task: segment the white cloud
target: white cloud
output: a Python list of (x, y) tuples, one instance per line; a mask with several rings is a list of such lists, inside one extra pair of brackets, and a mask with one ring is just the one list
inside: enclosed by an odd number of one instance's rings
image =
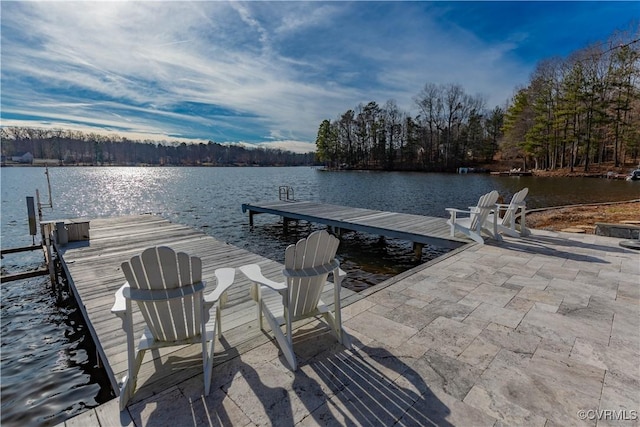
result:
[(290, 151), (296, 153), (302, 153), (302, 154), (316, 151), (315, 143), (311, 143), (307, 142), (291, 140), (278, 140), (280, 141), (264, 142), (257, 145), (264, 148), (273, 149), (278, 149), (286, 151)]
[(126, 138), (135, 141), (153, 141), (159, 143), (166, 142), (207, 143), (208, 139), (186, 138), (172, 136), (168, 134), (160, 132), (145, 132), (145, 129), (124, 131), (120, 131), (114, 130), (109, 127), (89, 126), (68, 121), (66, 117), (61, 120), (53, 116), (51, 121), (40, 121), (34, 124), (34, 121), (8, 119), (10, 120), (3, 120), (3, 126), (12, 127), (28, 127), (49, 130), (57, 130), (61, 129), (82, 132), (88, 134), (93, 133), (99, 135)]
[[(186, 101), (214, 104), (224, 108), (256, 115), (275, 133), (289, 132), (308, 134), (308, 121), (319, 117), (311, 104), (327, 98), (319, 88), (297, 80), (270, 49), (268, 31), (252, 16), (247, 6), (232, 3), (230, 7), (237, 12), (242, 22), (248, 24), (248, 31), (238, 38), (251, 37), (252, 30), (256, 31), (261, 51), (233, 50), (237, 47), (218, 44), (220, 37), (209, 40), (197, 39), (205, 30), (202, 25), (217, 27), (221, 22), (211, 25), (225, 5), (215, 4), (213, 15), (209, 9), (196, 14), (190, 5), (171, 3), (29, 3), (30, 15), (15, 23), (43, 42), (33, 48), (28, 44), (21, 45), (18, 51), (9, 50), (10, 59), (2, 62), (8, 72), (24, 73), (58, 88), (78, 88), (107, 98), (151, 105), (158, 109), (170, 109), (173, 105)], [(209, 20), (199, 20), (203, 13), (209, 16)], [(230, 11), (221, 14), (228, 19)], [(304, 114), (308, 107), (311, 114)], [(196, 8), (205, 7), (197, 3)]]
[[(505, 34), (503, 42), (487, 43), (476, 34), (445, 19), (446, 3), (243, 2), (2, 2), (2, 111), (6, 114), (40, 117), (50, 121), (160, 135), (196, 135), (217, 141), (314, 141), (321, 120), (331, 119), (362, 102), (396, 100), (401, 109), (416, 114), (412, 99), (426, 83), (459, 83), (470, 94), (484, 93), (490, 107), (504, 102), (516, 85), (526, 82), (533, 65), (516, 61), (510, 54), (528, 35), (519, 30)], [(384, 16), (375, 13), (378, 8), (384, 10)]]

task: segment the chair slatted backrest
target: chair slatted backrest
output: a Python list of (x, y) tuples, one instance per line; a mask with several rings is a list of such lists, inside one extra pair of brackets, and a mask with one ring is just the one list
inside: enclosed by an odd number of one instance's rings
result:
[[(199, 258), (190, 256), (183, 252), (176, 253), (170, 247), (154, 247), (146, 249), (140, 256), (135, 256), (129, 261), (122, 264), (123, 271), (134, 296), (130, 298), (135, 300), (152, 334), (157, 341), (174, 341), (190, 338), (200, 334), (202, 321), (201, 311), (202, 297), (202, 289), (195, 291), (192, 285), (201, 283), (202, 262)], [(180, 288), (184, 288), (184, 292), (180, 292)]]
[(497, 191), (494, 190), (489, 193), (482, 195), (479, 199), (477, 206), (471, 209), (474, 213), (471, 216), (471, 223), (470, 230), (478, 230), (483, 225), (492, 209), (494, 209), (499, 195)]
[(506, 226), (511, 226), (515, 220), (515, 214), (522, 206), (523, 208), (522, 204), (528, 193), (528, 188), (525, 187), (521, 190), (513, 195), (509, 205), (505, 212), (504, 216), (502, 219), (502, 224)]
[(320, 269), (322, 273), (299, 276), (292, 272), (328, 265), (334, 259), (339, 245), (339, 239), (323, 230), (311, 233), (306, 239), (302, 239), (295, 244), (288, 247), (285, 252), (285, 272), (290, 270), (293, 274), (287, 277), (289, 297), (289, 314), (293, 320), (316, 310), (318, 303), (329, 273), (326, 269)]

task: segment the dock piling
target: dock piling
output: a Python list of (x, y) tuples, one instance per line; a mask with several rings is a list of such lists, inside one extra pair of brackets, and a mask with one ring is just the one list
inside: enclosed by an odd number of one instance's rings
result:
[(37, 233), (36, 217), (35, 208), (35, 204), (34, 197), (28, 195), (26, 198), (28, 216), (29, 230), (30, 234), (32, 237), (32, 242), (35, 246), (35, 236)]

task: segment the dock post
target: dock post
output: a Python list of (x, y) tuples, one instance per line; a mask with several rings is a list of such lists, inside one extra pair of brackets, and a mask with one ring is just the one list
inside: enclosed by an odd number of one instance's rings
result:
[(253, 227), (254, 223), (253, 218), (254, 212), (250, 210), (249, 211), (249, 223), (250, 227)]
[(413, 242), (413, 247), (415, 260), (418, 261), (422, 258), (422, 252), (424, 244), (416, 242)]
[(47, 224), (41, 224), (44, 244), (45, 248), (45, 256), (50, 278), (52, 285), (55, 286), (56, 282), (55, 265), (54, 267), (52, 248), (51, 233), (52, 235), (51, 223)]
[(32, 238), (32, 244), (35, 245), (35, 237), (37, 233), (37, 226), (36, 221), (35, 206), (34, 197), (28, 196), (26, 198), (28, 215), (29, 231)]
[(69, 240), (69, 236), (68, 231), (63, 220), (60, 222), (56, 222), (55, 225), (56, 243), (61, 246), (63, 246), (67, 244)]

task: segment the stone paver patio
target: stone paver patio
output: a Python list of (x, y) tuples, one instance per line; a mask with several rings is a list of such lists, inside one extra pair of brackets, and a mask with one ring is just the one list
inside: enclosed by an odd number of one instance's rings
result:
[[(67, 421), (65, 425), (100, 425), (173, 426), (210, 425), (238, 426), (261, 425), (377, 425), (542, 426), (599, 425), (639, 426), (640, 403), (640, 253), (619, 247), (620, 239), (588, 235), (575, 235), (534, 230), (534, 235), (523, 239), (506, 238), (503, 242), (468, 247), (416, 271), (343, 309), (344, 323), (355, 341), (352, 352), (341, 347), (320, 322), (305, 323), (294, 334), (294, 345), (300, 367), (294, 374), (286, 368), (273, 341), (214, 367), (212, 393), (203, 398), (201, 374), (128, 408), (127, 412), (119, 413), (117, 399)], [(233, 353), (222, 338), (215, 350)]]

